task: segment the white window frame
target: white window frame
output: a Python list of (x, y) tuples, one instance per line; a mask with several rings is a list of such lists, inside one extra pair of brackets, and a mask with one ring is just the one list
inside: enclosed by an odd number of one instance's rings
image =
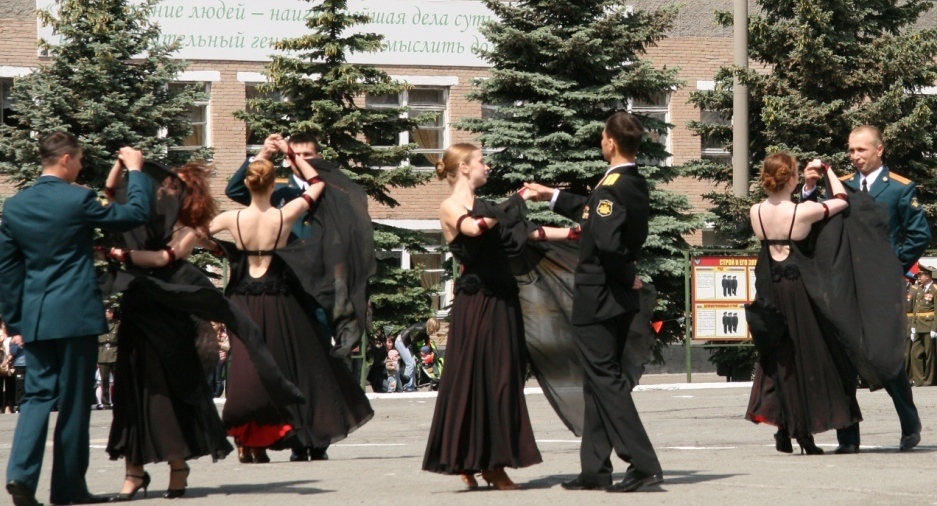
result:
[(13, 101), (12, 96), (12, 88), (14, 84), (14, 78), (0, 77), (0, 124), (3, 124), (5, 119), (3, 111), (3, 102), (5, 98), (9, 100), (11, 105)]
[[(238, 72), (238, 80), (240, 81), (243, 73), (245, 78), (250, 77), (255, 79), (251, 81), (242, 81), (245, 85), (245, 95), (244, 110), (247, 111), (248, 89), (267, 82), (260, 73), (244, 73)], [(245, 120), (245, 137), (246, 149), (248, 153), (258, 153), (262, 148), (264, 144), (251, 144), (247, 143), (248, 127)], [(280, 92), (275, 92), (280, 94), (279, 101), (287, 101)]]
[[(664, 117), (663, 121), (668, 124), (671, 124), (671, 107), (673, 95), (673, 91), (665, 91), (666, 102), (666, 106), (656, 105), (643, 105), (635, 106), (633, 98), (629, 97), (627, 101), (627, 112), (634, 113), (645, 115), (659, 114), (663, 113)], [(673, 154), (672, 144), (673, 128), (668, 128), (664, 135), (665, 139), (664, 148), (670, 155), (665, 159), (660, 161), (660, 165), (665, 166), (672, 166)]]
[[(176, 80), (171, 84), (184, 86), (197, 85), (200, 83), (204, 86), (204, 92), (208, 99), (195, 101), (193, 107), (204, 108), (204, 123), (202, 144), (198, 146), (175, 146), (169, 149), (172, 151), (196, 151), (203, 148), (210, 148), (212, 145), (212, 119), (211, 102), (212, 80), (198, 81)], [(193, 126), (200, 123), (192, 123)], [(184, 78), (189, 76), (180, 76)]]
[[(440, 149), (422, 149), (418, 148), (411, 150), (411, 154), (432, 153), (441, 157), (445, 150), (450, 144), (450, 123), (451, 87), (447, 84), (451, 81), (438, 81), (448, 83), (444, 85), (428, 84), (416, 85), (410, 90), (403, 90), (397, 94), (397, 104), (387, 104), (373, 105), (367, 104), (367, 96), (365, 99), (367, 108), (374, 109), (404, 107), (411, 107), (410, 110), (401, 114), (401, 118), (408, 118), (412, 113), (415, 117), (424, 112), (437, 112), (441, 115), (442, 143)], [(442, 107), (410, 106), (409, 94), (411, 90), (434, 90), (441, 91), (442, 95)], [(407, 145), (411, 143), (409, 131), (403, 131), (397, 134), (397, 146)], [(433, 167), (423, 166), (413, 166), (414, 170), (434, 170)], [(409, 160), (404, 160), (401, 165), (409, 165)], [(430, 83), (434, 80), (425, 80), (424, 82)]]

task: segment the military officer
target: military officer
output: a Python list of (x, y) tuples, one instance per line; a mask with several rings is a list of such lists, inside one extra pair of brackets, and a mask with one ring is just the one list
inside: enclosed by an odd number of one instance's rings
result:
[(920, 263), (918, 277), (920, 285), (914, 298), (914, 322), (912, 330), (912, 342), (909, 359), (910, 365), (909, 375), (913, 383), (918, 386), (934, 386), (936, 377), (935, 362), (934, 358), (935, 350), (934, 338), (937, 337), (937, 321), (935, 321), (935, 308), (934, 304), (937, 290), (933, 282), (933, 273), (935, 267)]
[(117, 330), (118, 322), (115, 316), (115, 309), (109, 306), (105, 311), (108, 324), (108, 332), (98, 336), (98, 368), (101, 380), (101, 403), (98, 404), (97, 409), (112, 409), (110, 394), (110, 379), (111, 375), (115, 370), (115, 366), (117, 358)]
[(914, 327), (914, 307), (916, 302), (916, 298), (921, 294), (917, 282), (917, 276), (919, 272), (912, 274), (913, 271), (909, 271), (904, 278), (906, 289), (906, 299), (904, 305), (906, 316), (906, 334), (909, 338), (906, 343), (905, 358), (905, 369), (908, 373), (909, 381), (913, 382), (911, 362), (911, 351), (915, 340), (917, 336)]
[[(906, 272), (916, 263), (931, 242), (931, 232), (919, 200), (915, 184), (907, 178), (891, 172), (881, 161), (885, 147), (880, 130), (873, 125), (862, 125), (851, 131), (848, 141), (849, 158), (856, 172), (840, 178), (845, 186), (857, 191), (867, 192), (877, 202), (884, 203), (889, 210), (889, 235), (894, 250)], [(920, 442), (921, 424), (906, 371), (902, 370), (896, 377), (885, 385), (885, 389), (892, 398), (898, 415), (902, 431), (899, 446), (900, 451), (910, 451)], [(859, 449), (859, 423), (837, 431), (838, 445), (835, 454), (856, 453)], [(817, 170), (806, 171), (802, 197), (809, 199), (817, 199), (816, 184), (822, 175)]]
[[(635, 158), (644, 130), (638, 119), (627, 112), (615, 112), (606, 122), (601, 141), (602, 152), (610, 167), (589, 198), (535, 184), (526, 183), (524, 187), (537, 193), (538, 200), (550, 200), (552, 210), (582, 224), (579, 259), (575, 272), (572, 319), (575, 339), (584, 370), (584, 393), (585, 407), (580, 454), (581, 472), (576, 478), (561, 485), (567, 490), (605, 489), (610, 492), (630, 492), (656, 485), (663, 481), (661, 466), (631, 396), (633, 386), (624, 372), (621, 357), (631, 323), (640, 306), (638, 289), (642, 286), (635, 267), (648, 234), (649, 194), (647, 181), (637, 168)], [(612, 464), (610, 458), (612, 450), (630, 465), (623, 480), (612, 485)]]
[(25, 392), (9, 455), (6, 487), (16, 506), (38, 506), (35, 495), (45, 450), (50, 413), (55, 405), (59, 407), (53, 438), (50, 502), (54, 504), (80, 504), (101, 502), (107, 499), (89, 494), (85, 477), (89, 462), (89, 430), (97, 352), (97, 336), (107, 330), (104, 307), (94, 268), (93, 239), (97, 228), (119, 232), (126, 232), (147, 222), (151, 207), (151, 184), (141, 170), (143, 163), (142, 153), (129, 147), (121, 148), (119, 158), (129, 171), (127, 204), (102, 206), (94, 191), (73, 184), (82, 168), (83, 149), (76, 136), (60, 131), (42, 137), (38, 143), (43, 172), (34, 185), (19, 192), (4, 203), (0, 235), (0, 309), (11, 334), (20, 334), (25, 344), (26, 365)]

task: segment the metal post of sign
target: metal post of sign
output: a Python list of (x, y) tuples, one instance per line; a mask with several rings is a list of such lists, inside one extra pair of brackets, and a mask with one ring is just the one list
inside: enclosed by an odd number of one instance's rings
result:
[[(733, 193), (735, 197), (747, 197), (749, 193), (749, 114), (748, 91), (747, 86), (742, 85), (740, 79), (736, 76), (733, 83)], [(738, 69), (748, 69), (748, 0), (735, 0), (734, 7), (734, 64)]]
[(687, 383), (692, 383), (692, 350), (691, 346), (692, 336), (692, 313), (690, 305), (691, 303), (691, 263), (690, 250), (684, 251), (685, 279), (685, 310), (684, 314), (685, 334), (685, 349), (686, 361)]

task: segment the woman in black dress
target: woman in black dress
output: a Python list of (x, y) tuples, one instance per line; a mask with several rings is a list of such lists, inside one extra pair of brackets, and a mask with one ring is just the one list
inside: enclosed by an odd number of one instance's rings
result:
[[(153, 283), (164, 282), (164, 287), (198, 286), (217, 291), (199, 270), (185, 261), (198, 241), (207, 234), (209, 223), (216, 212), (216, 205), (208, 191), (208, 169), (199, 163), (189, 163), (175, 171), (175, 176), (166, 177), (158, 191), (162, 202), (172, 202), (176, 195), (182, 199), (177, 218), (169, 223), (165, 230), (148, 234), (141, 249), (111, 249), (109, 256), (124, 262), (136, 278), (124, 292), (121, 307), (123, 317), (118, 330), (118, 358), (115, 371), (113, 421), (107, 446), (111, 459), (126, 458), (126, 474), (121, 493), (112, 500), (130, 500), (140, 488), (147, 489), (150, 479), (143, 466), (148, 463), (168, 462), (170, 469), (169, 487), (163, 497), (174, 498), (184, 495), (189, 469), (186, 460), (208, 455), (214, 460), (222, 458), (232, 450), (214, 404), (196, 344), (199, 338), (210, 339), (212, 334), (211, 325), (193, 318), (192, 312), (156, 303)], [(121, 183), (122, 171), (116, 164), (108, 180), (106, 193), (113, 197), (113, 189)]]
[[(751, 223), (762, 245), (758, 263), (758, 290), (760, 299), (766, 294), (786, 320), (787, 334), (773, 354), (761, 356), (757, 366), (746, 418), (756, 423), (767, 423), (779, 427), (775, 437), (777, 451), (792, 453), (791, 436), (797, 439), (802, 453), (823, 454), (822, 450), (814, 444), (813, 434), (836, 428), (843, 428), (862, 419), (854, 394), (855, 378), (849, 379), (847, 360), (841, 345), (830, 332), (823, 332), (805, 287), (814, 280), (802, 278), (796, 259), (808, 251), (808, 239), (815, 224), (847, 208), (848, 202), (843, 186), (830, 167), (826, 167), (827, 176), (835, 196), (824, 203), (811, 202), (793, 203), (790, 196), (798, 185), (799, 176), (796, 161), (790, 154), (778, 153), (768, 156), (763, 165), (761, 179), (768, 196), (766, 200), (751, 207), (750, 215)], [(820, 160), (812, 160), (806, 169), (822, 171)]]
[(296, 275), (297, 265), (309, 256), (303, 240), (286, 245), (292, 224), (315, 206), (326, 185), (311, 166), (301, 157), (294, 155), (285, 141), (278, 139), (278, 147), (301, 172), (310, 186), (303, 194), (279, 208), (271, 204), (275, 173), (273, 165), (268, 160), (256, 160), (249, 165), (245, 183), (252, 197), (248, 208), (221, 213), (211, 224), (211, 234), (227, 231), (234, 237), (234, 244), (224, 246), (233, 271), (225, 294), (259, 326), (268, 350), (287, 379), (294, 383), (306, 397), (306, 403), (283, 409), (272, 403), (257, 380), (257, 374), (243, 346), (233, 340), (229, 359), (228, 394), (222, 415), (229, 434), (235, 438), (241, 462), (267, 462), (266, 449), (321, 448), (342, 439), (374, 416), (368, 400), (340, 359), (330, 355), (331, 343), (316, 318), (313, 301)]
[[(514, 226), (521, 233), (512, 233), (485, 211), (493, 205), (475, 197), (475, 190), (486, 182), (489, 170), (478, 147), (471, 144), (456, 144), (448, 148), (436, 168), (438, 179), (450, 181), (452, 195), (441, 204), (441, 224), (444, 237), (463, 270), (456, 284), (456, 296), (451, 310), (446, 355), (446, 371), (441, 381), (423, 464), (424, 470), (445, 474), (459, 474), (469, 489), (478, 487), (474, 474), (480, 471), (487, 482), (502, 490), (518, 489), (505, 472), (504, 467), (525, 467), (542, 462), (535, 442), (523, 393), (527, 354), (523, 338), (524, 332), (516, 281), (510, 270), (508, 258), (521, 253), (527, 238), (538, 240), (566, 240), (570, 229), (536, 227), (524, 224)], [(524, 198), (523, 192), (511, 199)]]

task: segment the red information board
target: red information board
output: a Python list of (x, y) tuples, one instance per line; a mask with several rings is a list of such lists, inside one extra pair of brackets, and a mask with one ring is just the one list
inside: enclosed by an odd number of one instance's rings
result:
[(752, 301), (755, 295), (755, 268), (757, 256), (693, 256), (691, 260), (691, 296), (693, 331), (692, 335), (694, 340), (710, 341), (737, 341), (750, 339), (744, 313), (744, 304)]

